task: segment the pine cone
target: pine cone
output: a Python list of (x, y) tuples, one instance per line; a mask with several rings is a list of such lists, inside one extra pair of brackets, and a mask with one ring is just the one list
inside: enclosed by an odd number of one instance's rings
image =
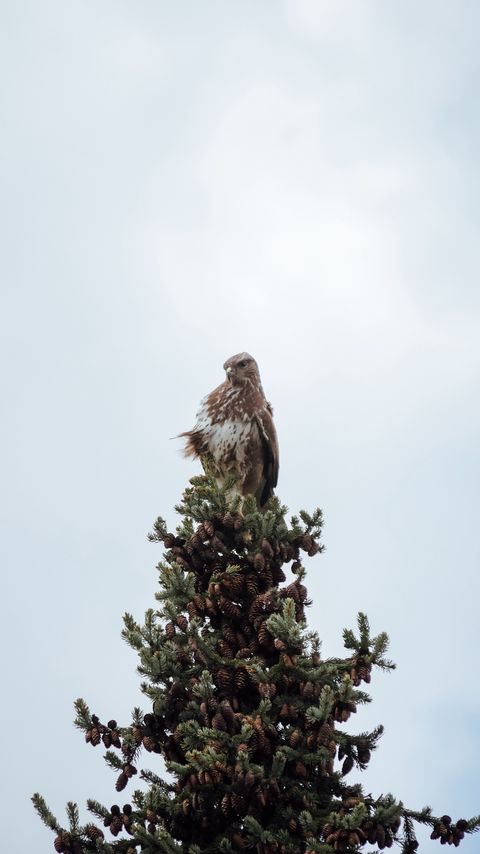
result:
[(88, 824), (85, 828), (85, 833), (90, 840), (95, 841), (99, 838), (104, 838), (104, 834), (101, 829), (92, 824)]
[(229, 582), (228, 586), (231, 592), (232, 593), (237, 596), (242, 593), (243, 593), (245, 585), (245, 579), (241, 574), (237, 573), (237, 574), (229, 576)]
[(232, 628), (232, 627), (227, 624), (222, 627), (222, 636), (232, 647), (236, 647), (238, 644), (237, 638), (237, 634)]
[(98, 727), (93, 727), (91, 731), (90, 741), (92, 745), (93, 746), (97, 746), (100, 742), (101, 738), (100, 733)]
[(308, 592), (306, 587), (303, 585), (297, 582), (297, 586), (299, 594), (300, 600), (302, 603), (306, 602), (308, 596)]
[(214, 526), (213, 525), (211, 521), (207, 520), (203, 524), (204, 529), (208, 539), (210, 539), (214, 536), (215, 532)]
[(272, 697), (271, 692), (270, 685), (267, 683), (260, 683), (257, 688), (258, 692), (259, 692), (260, 696), (269, 699)]
[(260, 552), (258, 552), (254, 557), (254, 567), (257, 572), (261, 572), (264, 570), (265, 566), (265, 559), (264, 555)]
[(187, 543), (186, 547), (189, 554), (193, 554), (193, 552), (197, 551), (201, 551), (202, 547), (202, 541), (197, 532), (195, 532), (190, 538)]
[(241, 613), (240, 608), (231, 601), (224, 596), (221, 596), (219, 602), (220, 607), (223, 612), (229, 619), (234, 620), (241, 620)]
[(213, 717), (211, 722), (212, 728), (217, 729), (222, 731), (226, 731), (227, 729), (226, 721), (221, 713), (217, 712)]
[(272, 597), (270, 593), (260, 593), (253, 601), (250, 609), (249, 616), (250, 620), (253, 622), (261, 615), (265, 612), (271, 613), (273, 609)]
[(199, 594), (195, 594), (193, 598), (193, 602), (197, 610), (200, 614), (203, 614), (205, 610), (205, 604), (203, 599)]
[(182, 632), (186, 632), (188, 627), (188, 621), (184, 614), (180, 614), (176, 619), (177, 626), (179, 627)]
[(253, 794), (255, 803), (260, 810), (265, 809), (267, 802), (266, 794), (259, 785), (255, 789)]
[(342, 832), (341, 830), (337, 830), (330, 833), (326, 838), (326, 843), (334, 848), (335, 851), (340, 851), (345, 850), (346, 846), (343, 843)]
[(220, 804), (222, 812), (228, 817), (232, 813), (231, 795), (227, 792), (223, 797)]
[(205, 599), (205, 608), (207, 615), (211, 618), (215, 618), (218, 614), (218, 610), (213, 600), (208, 596)]
[(298, 544), (304, 551), (308, 552), (312, 547), (314, 543), (312, 536), (308, 534), (305, 534), (299, 538)]
[(113, 746), (119, 748), (121, 747), (121, 740), (118, 732), (116, 729), (112, 729), (110, 733), (111, 738)]
[(126, 763), (128, 764), (125, 764), (123, 770), (126, 775), (129, 779), (133, 776), (137, 774), (137, 770), (135, 766), (130, 763)]
[(319, 729), (317, 738), (318, 744), (323, 746), (327, 746), (332, 739), (334, 735), (334, 731), (332, 727), (326, 722), (321, 725)]
[(177, 646), (175, 653), (176, 658), (179, 663), (185, 665), (189, 665), (191, 660), (189, 652), (185, 649)]
[(221, 638), (217, 643), (217, 649), (219, 653), (223, 658), (228, 659), (234, 659), (234, 651), (228, 643)]
[(245, 580), (246, 588), (250, 596), (256, 596), (258, 593), (258, 580), (256, 576), (252, 574), (248, 574)]
[(289, 598), (293, 599), (297, 604), (300, 600), (300, 597), (298, 589), (298, 582), (293, 582), (281, 591), (282, 598)]
[(295, 750), (299, 743), (301, 738), (301, 734), (300, 730), (296, 729), (290, 734), (289, 741), (289, 745)]
[(202, 542), (207, 541), (208, 537), (207, 533), (203, 524), (200, 524), (197, 528), (195, 533)]
[[(274, 586), (274, 580), (272, 571), (267, 565), (259, 577), (261, 579), (261, 583), (264, 590), (268, 590)], [(280, 573), (276, 573), (277, 577), (277, 581), (285, 580), (285, 576), (280, 570)]]
[(358, 677), (360, 681), (364, 681), (368, 684), (371, 680), (371, 664), (367, 664), (363, 662), (359, 664), (357, 674), (358, 672)]
[(146, 751), (147, 749), (150, 754), (155, 747), (155, 743), (153, 739), (150, 735), (144, 735), (142, 741), (144, 747)]
[(122, 820), (120, 816), (115, 815), (112, 819), (109, 828), (112, 835), (117, 836), (122, 829), (123, 828), (123, 824)]
[(234, 682), (235, 686), (238, 690), (244, 690), (247, 684), (248, 679), (247, 678), (247, 673), (242, 667), (235, 672)]
[(371, 753), (370, 749), (366, 748), (360, 748), (359, 746), (358, 751), (358, 760), (361, 764), (365, 764), (365, 766), (369, 762), (371, 757)]
[(128, 782), (128, 777), (124, 770), (122, 771), (118, 777), (116, 782), (115, 787), (118, 792), (122, 791), (126, 786)]
[(215, 681), (218, 687), (222, 689), (226, 689), (230, 686), (231, 678), (231, 674), (229, 670), (225, 668), (219, 668), (216, 674)]
[(189, 614), (190, 619), (194, 619), (201, 615), (200, 614), (200, 613), (196, 607), (195, 603), (192, 601), (187, 604), (186, 608)]
[(221, 712), (225, 721), (232, 727), (234, 726), (236, 720), (235, 715), (231, 706), (228, 701), (224, 701), (221, 706)]
[(386, 836), (385, 828), (380, 824), (378, 824), (376, 830), (376, 839), (378, 847), (382, 850), (385, 846)]
[(165, 627), (165, 629), (166, 635), (169, 640), (173, 640), (175, 636), (176, 632), (173, 622), (168, 622)]
[(251, 657), (252, 653), (249, 646), (239, 649), (235, 656), (236, 659), (247, 659)]
[(122, 818), (124, 830), (130, 835), (134, 835), (132, 830), (133, 824), (133, 819), (130, 817), (123, 815)]
[(401, 824), (401, 818), (398, 814), (393, 820), (391, 824), (391, 831), (395, 834), (397, 833), (400, 828)]
[(340, 722), (346, 722), (349, 718), (351, 713), (356, 711), (356, 706), (352, 703), (345, 703), (341, 701), (338, 701), (335, 706), (333, 710), (333, 714), (335, 721)]
[(263, 553), (268, 559), (272, 559), (274, 556), (274, 549), (273, 549), (271, 544), (268, 539), (264, 538), (262, 541), (261, 545), (261, 549)]
[(273, 638), (266, 625), (265, 621), (261, 623), (261, 624), (258, 630), (257, 635), (258, 643), (263, 646), (271, 646)]

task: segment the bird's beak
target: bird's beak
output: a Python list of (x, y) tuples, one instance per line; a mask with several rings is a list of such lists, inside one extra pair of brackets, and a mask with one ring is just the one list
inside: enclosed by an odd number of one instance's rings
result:
[(230, 379), (234, 373), (234, 371), (233, 367), (228, 366), (226, 369), (227, 378)]

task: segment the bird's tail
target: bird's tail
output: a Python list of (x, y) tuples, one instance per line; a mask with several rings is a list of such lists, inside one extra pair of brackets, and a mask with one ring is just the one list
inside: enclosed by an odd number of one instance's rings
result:
[(181, 432), (176, 438), (185, 438), (186, 442), (183, 451), (184, 457), (199, 457), (205, 454), (209, 450), (206, 444), (202, 432), (195, 430)]

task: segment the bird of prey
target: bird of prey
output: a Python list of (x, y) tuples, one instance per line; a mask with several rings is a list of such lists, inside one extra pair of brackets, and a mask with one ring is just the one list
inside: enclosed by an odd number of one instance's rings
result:
[(273, 421), (273, 409), (266, 399), (262, 388), (258, 366), (254, 358), (245, 351), (228, 359), (223, 366), (226, 373), (226, 380), (202, 400), (194, 428), (179, 435), (187, 439), (184, 451), (186, 456), (208, 459), (213, 468), (218, 484), (222, 485), (227, 477), (233, 474), (237, 478), (234, 490), (243, 496), (250, 494), (255, 496), (258, 505), (261, 509), (272, 495), (278, 479), (279, 457), (277, 437)]

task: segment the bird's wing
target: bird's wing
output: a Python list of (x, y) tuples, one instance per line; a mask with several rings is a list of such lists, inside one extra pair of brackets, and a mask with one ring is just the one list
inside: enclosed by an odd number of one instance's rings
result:
[(260, 498), (260, 504), (263, 505), (272, 494), (278, 480), (279, 462), (279, 453), (277, 436), (271, 413), (270, 408), (264, 408), (254, 416), (258, 426), (262, 442), (263, 460), (264, 484)]
[(202, 399), (196, 418), (196, 423), (193, 429), (179, 434), (176, 438), (185, 438), (187, 441), (183, 450), (184, 456), (200, 457), (208, 452), (209, 442), (208, 430), (210, 423), (208, 408), (212, 396), (216, 391)]

